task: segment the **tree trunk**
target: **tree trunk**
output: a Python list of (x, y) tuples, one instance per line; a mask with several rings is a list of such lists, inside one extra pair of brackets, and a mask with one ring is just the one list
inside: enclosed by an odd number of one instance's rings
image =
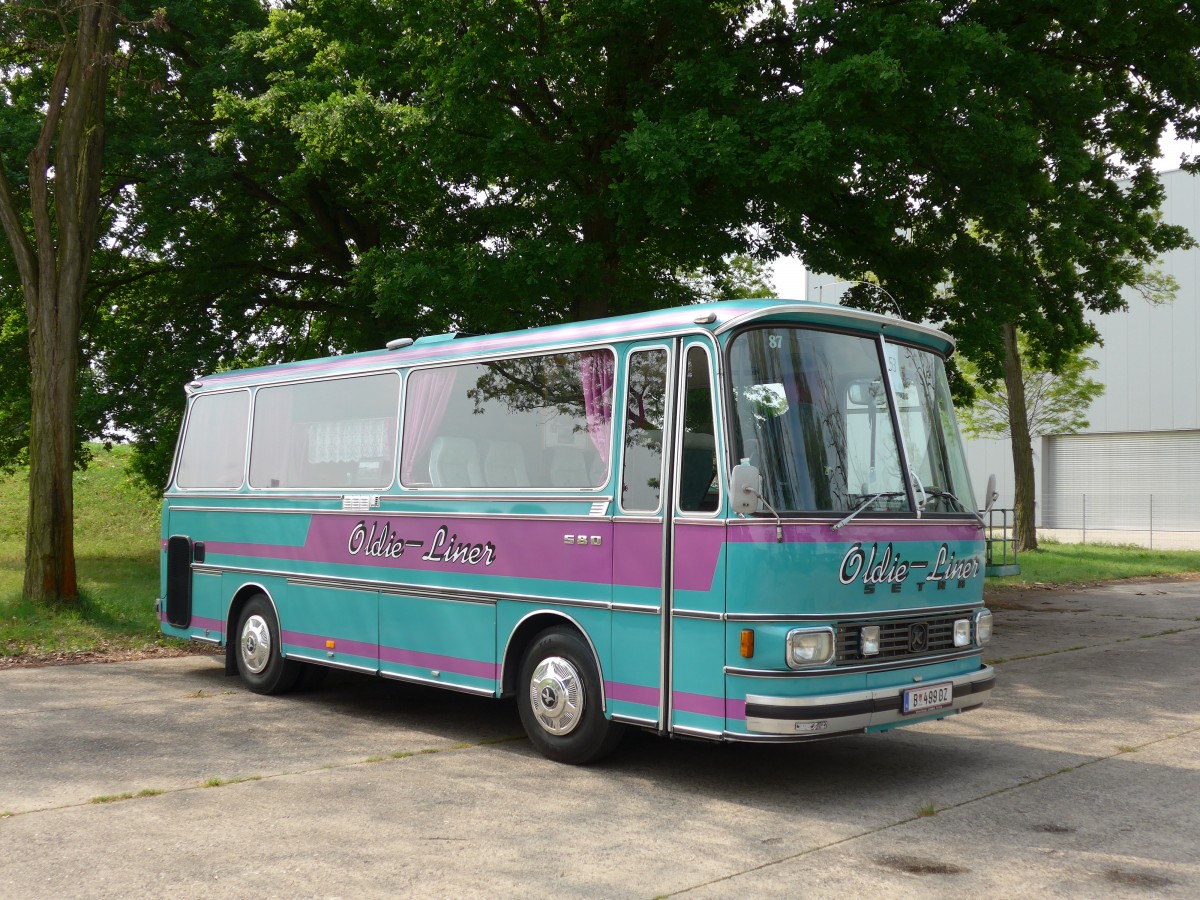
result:
[(1005, 353), (1004, 360), (1004, 373), (1008, 402), (1009, 431), (1011, 440), (1015, 480), (1015, 536), (1017, 548), (1021, 550), (1034, 550), (1038, 549), (1035, 518), (1035, 483), (1032, 444), (1028, 419), (1022, 367), (1018, 350), (1017, 331), (1015, 324), (1004, 324), (1002, 328)]
[[(80, 0), (76, 4), (77, 30), (63, 39), (45, 108), (45, 118), (36, 143), (28, 156), (28, 212), (23, 215), (0, 162), (0, 218), (17, 264), (26, 303), (31, 371), (30, 476), (24, 590), (29, 599), (63, 603), (78, 602), (73, 539), (73, 460), (76, 441), (75, 416), (81, 313), (98, 221), (106, 91), (113, 50), (116, 0)], [(26, 214), (33, 234), (26, 232)]]

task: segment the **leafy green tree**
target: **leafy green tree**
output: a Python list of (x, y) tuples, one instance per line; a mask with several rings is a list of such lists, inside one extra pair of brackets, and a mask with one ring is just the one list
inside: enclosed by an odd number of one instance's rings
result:
[[(78, 600), (73, 541), (72, 473), (77, 442), (75, 422), (80, 325), (83, 303), (101, 211), (101, 183), (107, 89), (116, 49), (117, 0), (63, 1), (54, 10), (35, 3), (11, 2), (0, 13), (0, 32), (5, 38), (6, 105), (38, 109), (37, 126), (6, 145), (0, 163), (0, 219), (11, 251), (25, 302), (32, 396), (29, 431), (30, 493), (23, 593), (33, 599), (67, 602)], [(26, 150), (24, 177), (10, 179), (7, 169), (20, 163), (11, 150), (14, 143)]]
[[(969, 4), (913, 0), (901, 3), (822, 2), (775, 10), (754, 28), (790, 91), (778, 94), (762, 113), (778, 137), (764, 155), (772, 172), (797, 189), (778, 195), (767, 219), (774, 234), (791, 241), (812, 268), (859, 280), (871, 271), (911, 318), (941, 322), (987, 380), (1006, 379), (1012, 410), (1014, 461), (1018, 476), (1017, 537), (1034, 543), (1031, 442), (1023, 430), (1017, 330), (1051, 371), (1099, 336), (1084, 314), (1124, 309), (1123, 289), (1140, 283), (1161, 253), (1193, 244), (1185, 229), (1165, 224), (1156, 214), (1164, 193), (1152, 167), (1168, 124), (1187, 138), (1200, 136), (1200, 19), (1191, 4), (1169, 0), (1110, 2), (981, 0)], [(850, 302), (885, 309), (871, 288), (855, 287)]]
[[(1035, 438), (1045, 435), (1078, 433), (1088, 427), (1087, 411), (1091, 403), (1103, 394), (1104, 386), (1087, 375), (1099, 366), (1082, 351), (1073, 351), (1061, 364), (1056, 373), (1039, 364), (1027, 338), (1018, 333), (1018, 343), (1026, 404), (1026, 423), (1030, 436)], [(986, 385), (980, 383), (977, 368), (969, 361), (960, 359), (959, 367), (975, 389), (974, 403), (960, 409), (959, 418), (965, 434), (972, 438), (1009, 439), (1011, 435), (1008, 390), (1003, 382)]]
[(768, 247), (751, 228), (757, 218), (741, 177), (755, 149), (741, 122), (743, 69), (753, 64), (741, 30), (756, 4), (669, 0), (467, 3), (444, 5), (402, 0), (380, 15), (380, 4), (303, 0), (272, 12), (268, 27), (240, 38), (240, 45), (271, 69), (267, 91), (233, 85), (221, 99), (222, 141), (250, 148), (282, 125), (295, 151), (280, 155), (281, 183), (336, 177), (341, 201), (375, 211), (377, 239), (355, 243), (352, 288), (379, 318), (442, 331), (448, 324), (480, 332), (647, 308), (694, 299), (702, 281), (728, 279), (734, 255), (768, 256)]

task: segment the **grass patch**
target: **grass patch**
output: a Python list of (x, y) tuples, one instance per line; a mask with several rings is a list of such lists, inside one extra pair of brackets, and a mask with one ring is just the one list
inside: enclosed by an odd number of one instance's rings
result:
[(1014, 576), (987, 578), (987, 586), (995, 588), (1033, 584), (1072, 584), (1152, 576), (1166, 576), (1200, 572), (1200, 551), (1166, 550), (1151, 550), (1144, 547), (1089, 544), (1070, 544), (1042, 541), (1038, 551), (1022, 551), (1017, 558), (1022, 572)]
[(129, 792), (115, 795), (103, 795), (92, 798), (89, 802), (93, 804), (104, 804), (133, 799), (134, 795)]
[(936, 815), (937, 812), (935, 804), (930, 803), (920, 807), (917, 811), (917, 817), (932, 817)]
[(201, 787), (208, 788), (213, 788), (246, 783), (262, 780), (262, 776), (248, 776), (244, 777), (237, 777), (226, 779), (218, 777), (212, 777), (201, 783)]
[(33, 655), (95, 651), (140, 650), (163, 646), (185, 646), (181, 642), (161, 636), (153, 602), (159, 591), (159, 500), (133, 484), (125, 473), (131, 449), (119, 445), (108, 451), (97, 445), (89, 469), (75, 474), (75, 552), (81, 599), (77, 607), (65, 609), (29, 602), (21, 596), (22, 589), (28, 495), (27, 471), (0, 476), (0, 656)]

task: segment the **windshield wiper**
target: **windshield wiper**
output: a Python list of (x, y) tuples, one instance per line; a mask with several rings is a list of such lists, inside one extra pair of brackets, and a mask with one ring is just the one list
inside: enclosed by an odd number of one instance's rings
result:
[(847, 525), (856, 517), (873, 503), (881, 498), (890, 498), (894, 497), (907, 496), (906, 492), (902, 491), (883, 491), (875, 494), (863, 502), (851, 513), (831, 527), (831, 531), (836, 531)]
[(968, 513), (978, 520), (981, 525), (986, 525), (984, 518), (978, 511), (968, 509), (966, 506), (956, 495), (949, 491), (941, 489), (935, 486), (931, 486), (925, 491), (929, 498), (938, 498), (947, 499), (956, 504), (960, 509), (951, 511), (958, 512)]

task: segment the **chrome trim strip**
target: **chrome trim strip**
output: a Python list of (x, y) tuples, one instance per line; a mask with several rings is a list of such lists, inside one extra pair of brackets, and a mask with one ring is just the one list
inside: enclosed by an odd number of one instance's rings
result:
[(612, 721), (642, 727), (658, 730), (660, 724), (655, 720), (626, 715), (618, 713), (614, 713), (610, 717)]
[(480, 696), (493, 697), (497, 696), (497, 689), (489, 689), (446, 682), (433, 678), (429, 678), (380, 670), (378, 674), (382, 677), (399, 681), (423, 684)]
[(719, 612), (691, 610), (672, 609), (671, 615), (674, 617), (694, 619), (722, 621), (724, 618), (724, 614)]
[(206, 636), (192, 635), (190, 639), (197, 642), (200, 642), (219, 646), (222, 642), (222, 638), (215, 638)]
[(327, 657), (323, 658), (313, 657), (301, 652), (290, 652), (286, 655), (286, 659), (322, 665), (332, 668), (355, 671), (372, 675), (379, 675), (378, 668), (341, 662), (336, 660), (332, 660)]
[(675, 451), (676, 435), (681, 406), (678, 394), (684, 356), (683, 349), (684, 337), (677, 337), (669, 342), (664, 400), (662, 446), (664, 450), (660, 499), (664, 520), (660, 531), (661, 577), (661, 594), (659, 682), (660, 694), (658, 717), (661, 729), (669, 729), (671, 720), (674, 642), (673, 623), (670, 613), (674, 603), (674, 519), (676, 471), (680, 465)]
[(661, 607), (656, 605), (647, 605), (613, 602), (610, 608), (615, 612), (645, 613), (658, 615), (661, 611)]
[(354, 583), (342, 583), (335, 578), (329, 578), (298, 576), (288, 576), (285, 582), (290, 586), (303, 586), (352, 591), (367, 593), (376, 593), (380, 589), (366, 585)]
[(837, 624), (843, 622), (870, 621), (900, 618), (919, 618), (938, 615), (947, 615), (957, 613), (972, 614), (986, 606), (981, 602), (975, 604), (903, 609), (872, 612), (837, 614), (782, 614), (760, 613), (728, 613), (725, 617), (728, 622), (801, 622), (812, 621)]
[(329, 501), (339, 501), (342, 494), (326, 494), (306, 493), (302, 494), (274, 493), (267, 489), (251, 489), (252, 493), (232, 493), (228, 491), (221, 492), (198, 490), (177, 489), (163, 493), (163, 498), (168, 500), (177, 499), (227, 499), (231, 497), (252, 497), (264, 499), (274, 499), (286, 501), (314, 501), (318, 500)]
[(221, 573), (219, 567), (211, 566), (204, 564), (191, 563), (191, 570), (193, 575), (216, 577), (220, 577)]
[[(853, 520), (853, 525), (904, 526), (941, 527), (970, 525), (978, 529), (982, 528), (976, 518), (954, 513), (939, 513), (923, 514), (919, 519), (912, 513), (895, 513), (885, 517), (879, 514), (869, 517), (863, 514)], [(824, 517), (781, 517), (781, 524), (786, 525), (814, 526), (831, 526), (837, 522), (837, 513), (830, 513)], [(721, 520), (726, 524), (775, 526), (775, 518), (767, 518), (765, 514), (757, 513), (749, 517), (732, 517)], [(850, 543), (843, 538), (835, 537), (828, 542), (833, 543), (844, 541)]]
[(453, 591), (446, 589), (425, 590), (418, 587), (408, 589), (392, 585), (378, 587), (381, 599), (386, 596), (395, 597), (406, 597), (437, 602), (451, 602), (490, 606), (495, 606), (500, 598), (466, 591)]
[(848, 663), (836, 666), (836, 673), (857, 673), (877, 671), (884, 671), (917, 668), (922, 666), (950, 662), (979, 655), (981, 649), (977, 646), (970, 646), (935, 656), (923, 657), (895, 658), (876, 662)]
[(669, 733), (701, 738), (719, 740), (723, 738), (723, 732), (690, 726), (672, 724), (669, 729)]
[(784, 671), (770, 670), (757, 670), (726, 666), (724, 670), (726, 675), (763, 678), (782, 678), (832, 676), (869, 672), (903, 670), (944, 663), (979, 655), (980, 648), (973, 646), (936, 656), (901, 658), (858, 664), (847, 664), (807, 670)]
[(820, 740), (833, 736), (829, 734), (801, 735), (751, 734), (728, 731), (723, 732), (723, 740), (747, 743), (773, 744), (800, 743)]

